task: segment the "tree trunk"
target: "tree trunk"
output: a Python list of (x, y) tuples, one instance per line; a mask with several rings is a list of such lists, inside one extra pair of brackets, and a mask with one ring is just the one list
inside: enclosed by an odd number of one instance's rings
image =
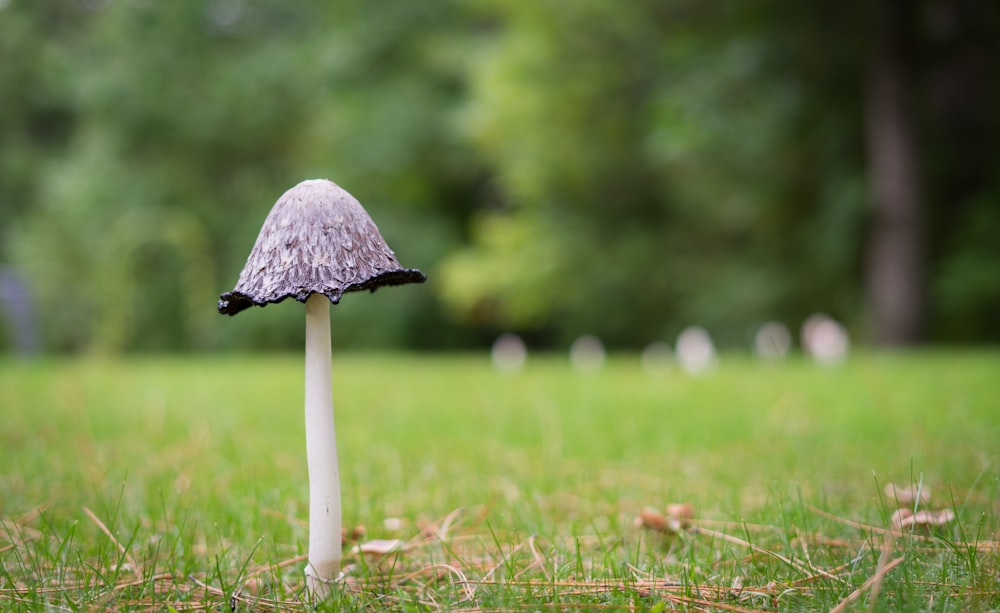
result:
[(921, 336), (924, 305), (923, 235), (917, 155), (913, 122), (908, 109), (907, 49), (904, 32), (906, 13), (911, 9), (908, 0), (883, 0), (870, 61), (867, 89), (867, 135), (873, 208), (866, 276), (871, 341), (884, 346), (900, 346), (917, 342)]

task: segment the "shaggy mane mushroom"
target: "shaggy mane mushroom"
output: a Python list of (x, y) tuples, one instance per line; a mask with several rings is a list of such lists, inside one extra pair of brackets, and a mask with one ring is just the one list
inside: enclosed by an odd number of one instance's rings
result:
[(310, 500), (308, 561), (305, 572), (307, 588), (314, 599), (327, 596), (340, 573), (342, 554), (342, 519), (331, 383), (330, 304), (338, 304), (343, 293), (364, 290), (374, 291), (383, 286), (423, 282), (426, 278), (420, 270), (403, 268), (360, 203), (346, 191), (330, 180), (305, 180), (282, 194), (268, 215), (234, 289), (221, 295), (218, 304), (219, 313), (234, 315), (249, 307), (281, 302), (290, 297), (306, 305), (305, 379), (305, 418)]

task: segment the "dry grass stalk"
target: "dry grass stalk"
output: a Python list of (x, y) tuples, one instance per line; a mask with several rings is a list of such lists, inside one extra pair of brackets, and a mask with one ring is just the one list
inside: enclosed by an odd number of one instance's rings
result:
[(704, 528), (697, 528), (695, 534), (702, 534), (716, 538), (735, 544), (744, 546), (758, 552), (775, 558), (789, 566), (796, 568), (808, 576), (814, 573), (821, 576), (838, 581), (842, 581), (842, 579), (810, 564), (804, 564), (796, 560), (787, 557), (734, 536)]
[(840, 613), (846, 610), (848, 606), (859, 598), (867, 589), (872, 588), (875, 592), (886, 574), (902, 563), (906, 559), (903, 557), (897, 557), (880, 568), (861, 586), (846, 597), (835, 607), (829, 613)]
[[(459, 527), (461, 514), (452, 511), (432, 533), (422, 532), (398, 549), (394, 572), (350, 575), (341, 584), (343, 590), (374, 606), (402, 606), (409, 602), (433, 611), (455, 609), (478, 610), (499, 587), (516, 599), (518, 594), (532, 594), (524, 608), (547, 610), (546, 599), (568, 611), (576, 608), (625, 610), (637, 607), (626, 603), (607, 605), (601, 601), (613, 594), (630, 593), (681, 609), (741, 612), (778, 607), (785, 597), (798, 605), (813, 598), (836, 602), (857, 570), (857, 562), (872, 546), (871, 534), (883, 534), (880, 559), (867, 581), (836, 605), (840, 612), (869, 592), (871, 601), (877, 599), (885, 576), (904, 561), (904, 556), (892, 556), (904, 542), (913, 553), (916, 536), (907, 534), (904, 541), (891, 533), (821, 512), (839, 522), (862, 529), (865, 535), (854, 539), (830, 539), (815, 534), (797, 534), (793, 541), (796, 553), (785, 552), (763, 533), (756, 543), (699, 525), (690, 530), (692, 545), (699, 535), (734, 544), (778, 561), (805, 575), (792, 581), (756, 585), (746, 575), (716, 574), (718, 585), (710, 579), (699, 584), (656, 575), (629, 564), (631, 579), (578, 579), (558, 573), (574, 555), (572, 545), (546, 542), (533, 535), (518, 543), (504, 543), (503, 536), (471, 526)], [(161, 610), (168, 605), (181, 609), (225, 610), (227, 606), (262, 612), (308, 610), (308, 602), (301, 600), (302, 582), (287, 583), (285, 568), (304, 562), (304, 555), (249, 569), (231, 580), (239, 589), (217, 587), (230, 579), (165, 572), (145, 577), (123, 546), (88, 508), (84, 511), (124, 555), (136, 577), (125, 576), (109, 589), (93, 592), (86, 605), (103, 609), (128, 608)], [(11, 584), (0, 588), (0, 607), (30, 605), (43, 592), (59, 611), (59, 603), (71, 600), (93, 583), (82, 576), (55, 586)], [(834, 558), (839, 565), (824, 569), (819, 548), (810, 549), (810, 544), (851, 552), (852, 559), (844, 562), (839, 552)], [(607, 541), (582, 535), (573, 539), (574, 546), (602, 553)], [(8, 519), (8, 539), (24, 530)], [(968, 586), (936, 584), (940, 588), (968, 591)], [(28, 548), (27, 542), (19, 541), (10, 546)], [(357, 566), (357, 573), (367, 573), (362, 564)]]
[[(904, 536), (912, 540), (938, 544), (939, 540), (933, 537), (914, 534), (910, 531), (905, 531), (881, 528), (837, 516), (810, 505), (803, 505), (811, 512), (823, 517), (854, 527), (867, 532), (893, 538)], [(981, 552), (1000, 552), (1000, 541), (990, 540), (978, 540), (974, 542), (958, 542), (952, 543), (956, 546)]]
[(88, 507), (84, 506), (83, 511), (98, 527), (118, 548), (123, 555), (130, 566), (137, 580), (141, 582), (143, 579), (143, 573), (139, 566), (129, 552), (118, 540), (107, 527)]

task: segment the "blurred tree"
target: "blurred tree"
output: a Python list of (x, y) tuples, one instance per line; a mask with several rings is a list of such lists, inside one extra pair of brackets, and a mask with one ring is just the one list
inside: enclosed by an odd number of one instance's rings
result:
[(12, 221), (27, 212), (36, 200), (36, 167), (48, 157), (65, 146), (73, 131), (74, 117), (72, 105), (67, 102), (66, 68), (59, 60), (54, 39), (71, 35), (71, 10), (63, 3), (22, 3), (0, 6), (0, 65), (0, 221), (0, 255), (6, 255)]
[[(775, 1), (703, 3), (691, 0), (476, 2), (222, 0), (9, 2), (0, 3), (0, 264), (12, 264), (34, 293), (48, 348), (105, 351), (299, 345), (302, 314), (287, 304), (232, 321), (213, 314), (217, 294), (231, 288), (272, 202), (300, 179), (324, 176), (339, 182), (365, 204), (404, 263), (429, 272), (427, 285), (347, 299), (335, 311), (334, 342), (356, 346), (460, 347), (513, 327), (548, 345), (593, 332), (613, 346), (638, 346), (699, 322), (723, 344), (743, 344), (757, 323), (775, 318), (795, 327), (813, 311), (826, 311), (885, 342), (1000, 339), (998, 270), (1000, 124), (999, 8), (981, 0), (858, 1), (839, 6)], [(890, 200), (909, 210), (902, 218), (882, 214)]]
[[(212, 311), (218, 294), (233, 285), (268, 209), (283, 191), (303, 178), (329, 175), (364, 201), (408, 266), (428, 266), (461, 237), (463, 209), (482, 172), (447, 133), (447, 116), (460, 97), (462, 51), (448, 39), (460, 15), (444, 2), (428, 8), (401, 1), (376, 8), (361, 2), (287, 4), (279, 1), (181, 0), (171, 3), (113, 2), (66, 3), (66, 26), (29, 3), (15, 3), (3, 9), (29, 33), (42, 33), (48, 54), (37, 61), (39, 74), (57, 73), (49, 92), (42, 83), (27, 83), (23, 109), (3, 118), (40, 113), (30, 96), (42, 96), (67, 119), (57, 145), (9, 172), (24, 183), (26, 205), (11, 214), (9, 253), (35, 289), (50, 346), (63, 349), (171, 349), (239, 343), (288, 345), (301, 341), (301, 317), (275, 306), (264, 317), (228, 326)], [(402, 294), (396, 302), (374, 301), (378, 308), (340, 310), (344, 343), (442, 342), (432, 331), (442, 327), (431, 291)], [(19, 53), (29, 59), (38, 52), (26, 41)], [(13, 153), (19, 143), (9, 142), (1, 150)], [(408, 232), (419, 217), (421, 232)], [(10, 80), (30, 78), (19, 72)]]
[[(444, 272), (449, 303), (468, 317), (494, 319), (514, 328), (552, 327), (564, 338), (594, 331), (614, 344), (634, 345), (673, 334), (691, 322), (705, 325), (731, 342), (741, 342), (755, 323), (776, 317), (803, 317), (812, 309), (830, 309), (850, 317), (858, 296), (854, 276), (863, 195), (860, 162), (849, 153), (857, 145), (856, 108), (834, 108), (805, 136), (797, 129), (810, 120), (810, 94), (783, 62), (787, 61), (770, 34), (781, 31), (779, 15), (725, 5), (712, 9), (688, 2), (619, 4), (595, 1), (575, 3), (570, 15), (559, 2), (495, 5), (502, 25), (473, 75), (474, 95), (467, 121), (469, 133), (497, 172), (499, 197), (482, 211), (473, 248), (453, 256)], [(819, 146), (803, 146), (814, 138)]]
[(867, 281), (874, 340), (888, 346), (916, 342), (921, 337), (925, 293), (924, 289), (923, 216), (915, 129), (909, 101), (913, 99), (910, 80), (915, 60), (911, 32), (917, 4), (898, 0), (881, 0), (876, 13), (869, 62), (866, 117), (873, 205), (867, 267)]
[[(555, 0), (522, 5), (492, 4), (499, 26), (473, 77), (474, 89), (467, 130), (496, 171), (498, 197), (482, 209), (472, 247), (453, 256), (444, 271), (448, 302), (465, 317), (525, 329), (549, 327), (566, 337), (592, 330), (614, 343), (634, 345), (699, 322), (729, 341), (742, 342), (756, 321), (778, 317), (795, 326), (814, 310), (830, 311), (859, 331), (870, 321), (873, 341), (894, 344), (920, 339), (930, 310), (939, 326), (959, 312), (980, 313), (972, 294), (996, 306), (996, 260), (963, 242), (962, 275), (955, 259), (946, 273), (927, 258), (941, 259), (966, 214), (985, 220), (979, 207), (996, 206), (996, 181), (979, 172), (972, 193), (981, 198), (956, 211), (948, 200), (962, 190), (934, 188), (947, 176), (940, 151), (960, 152), (962, 146), (932, 134), (943, 125), (970, 121), (959, 116), (928, 118), (928, 80), (964, 74), (961, 100), (998, 103), (996, 65), (968, 59), (996, 56), (997, 11), (978, 1), (886, 3), (884, 8), (860, 2), (850, 6), (673, 2), (575, 2), (571, 11)], [(981, 155), (973, 166), (996, 165), (998, 130), (978, 113), (980, 131), (971, 136)], [(967, 46), (962, 64), (940, 68), (935, 51), (960, 42)], [(952, 294), (933, 296), (932, 304), (950, 305), (948, 312), (925, 305), (927, 285)], [(985, 317), (969, 327), (985, 335), (996, 326)], [(920, 220), (952, 215), (946, 225), (924, 227)]]
[(915, 113), (918, 129), (925, 208), (928, 330), (931, 339), (958, 342), (998, 342), (1000, 334), (1000, 243), (995, 239), (1000, 231), (1000, 116), (995, 110), (1000, 107), (1000, 42), (1000, 7), (996, 3), (973, 0), (926, 2), (915, 19), (918, 34)]

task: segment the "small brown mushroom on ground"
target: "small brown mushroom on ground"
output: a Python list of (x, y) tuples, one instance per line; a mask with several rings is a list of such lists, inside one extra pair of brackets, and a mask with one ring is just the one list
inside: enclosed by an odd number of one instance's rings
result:
[(653, 507), (647, 506), (642, 509), (635, 521), (636, 526), (664, 533), (674, 534), (686, 529), (690, 526), (690, 521), (694, 516), (693, 504), (688, 503), (674, 503), (666, 505), (666, 514)]
[(949, 508), (943, 509), (937, 511), (925, 510), (920, 510), (914, 513), (913, 511), (907, 508), (900, 508), (891, 515), (890, 519), (890, 523), (893, 527), (898, 529), (919, 527), (943, 526), (955, 520), (956, 516), (953, 510)]
[(636, 527), (645, 528), (658, 531), (667, 531), (668, 527), (666, 516), (656, 508), (648, 506), (642, 509), (635, 521)]

